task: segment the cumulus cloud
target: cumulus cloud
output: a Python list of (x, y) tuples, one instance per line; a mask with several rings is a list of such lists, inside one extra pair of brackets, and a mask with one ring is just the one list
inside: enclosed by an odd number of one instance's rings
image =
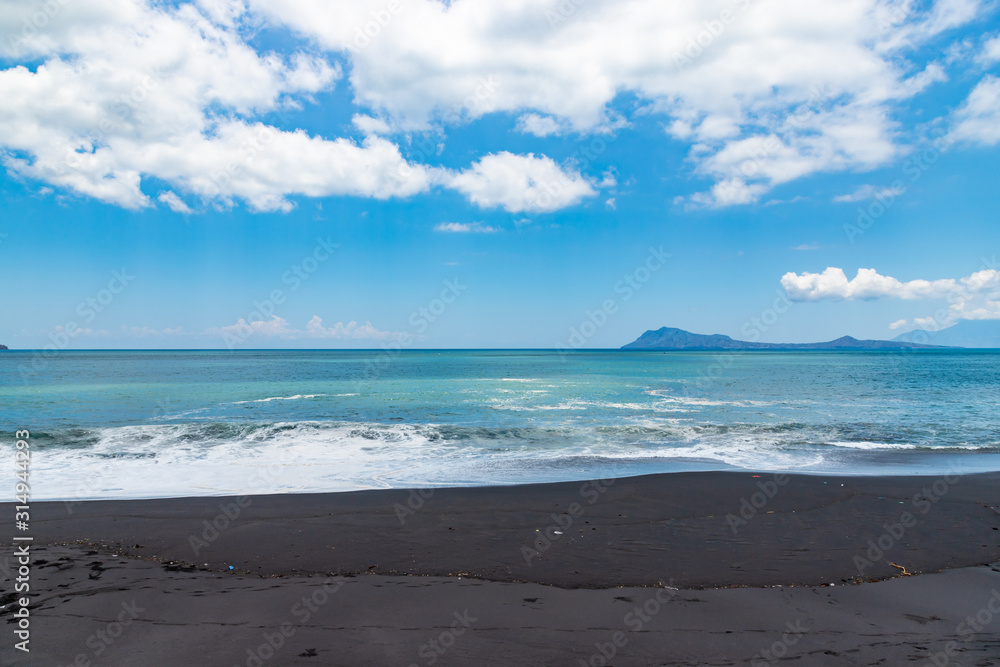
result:
[(592, 185), (576, 171), (561, 168), (550, 157), (531, 155), (516, 155), (505, 151), (485, 156), (468, 169), (452, 175), (446, 185), (464, 194), (474, 203), (485, 208), (501, 207), (510, 212), (549, 212), (575, 204), (583, 199), (597, 194)]
[[(157, 177), (182, 190), (210, 197), (245, 199), (261, 208), (286, 207), (285, 196), (303, 188), (288, 187), (311, 180), (303, 168), (270, 175), (266, 181), (254, 176), (255, 147), (246, 143), (262, 127), (245, 119), (253, 115), (280, 110), (289, 98), (327, 89), (341, 74), (322, 57), (296, 52), (283, 57), (255, 52), (233, 28), (218, 24), (190, 4), (160, 8), (138, 1), (60, 4), (39, 34), (3, 43), (9, 58), (39, 58), (38, 67), (15, 66), (0, 72), (0, 144), (8, 149), (3, 159), (8, 170), (129, 208), (143, 208), (152, 204), (141, 188), (143, 177)], [(297, 139), (293, 134), (269, 128), (275, 147)], [(331, 145), (332, 152), (344, 152), (342, 146)], [(354, 190), (364, 190), (365, 183), (354, 183)]]
[(495, 233), (499, 231), (497, 227), (485, 225), (479, 222), (466, 223), (446, 222), (442, 222), (434, 227), (434, 231), (450, 233)]
[(518, 120), (517, 127), (519, 131), (541, 137), (559, 133), (562, 129), (558, 121), (551, 117), (538, 115), (533, 113), (522, 115)]
[[(635, 100), (634, 114), (660, 115), (669, 134), (690, 143), (690, 165), (715, 184), (687, 200), (692, 205), (723, 206), (753, 203), (774, 186), (817, 172), (872, 169), (905, 152), (892, 117), (894, 106), (946, 77), (934, 62), (922, 68), (907, 59), (931, 38), (974, 19), (985, 0), (938, 0), (929, 6), (885, 0), (772, 0), (663, 3), (659, 0), (610, 1), (404, 0), (387, 4), (382, 0), (198, 0), (175, 5), (142, 0), (100, 0), (38, 4), (0, 0), (0, 56), (21, 64), (0, 71), (0, 145), (8, 171), (134, 210), (154, 205), (142, 185), (157, 178), (178, 193), (226, 207), (243, 201), (253, 210), (289, 210), (294, 196), (407, 197), (441, 185), (455, 187), (479, 206), (544, 212), (576, 204), (594, 191), (582, 177), (566, 172), (566, 192), (548, 197), (532, 187), (547, 158), (519, 157), (529, 173), (519, 180), (498, 176), (500, 152), (456, 173), (408, 162), (387, 135), (443, 129), (493, 113), (511, 114), (518, 131), (538, 137), (569, 133), (605, 133), (629, 125), (613, 103), (624, 94)], [(357, 112), (351, 122), (367, 138), (361, 143), (264, 120), (297, 109), (333, 89), (343, 73), (335, 62), (344, 62)], [(977, 130), (995, 144), (998, 125), (988, 107), (996, 99), (995, 80), (986, 78), (957, 116), (956, 135), (971, 138)], [(305, 38), (298, 47), (282, 53), (261, 51), (248, 39), (263, 22), (290, 28)], [(551, 203), (530, 208), (540, 197)]]
[(762, 184), (748, 184), (741, 178), (731, 178), (715, 184), (709, 192), (696, 193), (689, 198), (696, 204), (712, 207), (722, 207), (739, 204), (748, 204), (756, 201), (769, 188)]
[[(959, 279), (917, 280), (903, 282), (892, 277), (880, 275), (875, 269), (859, 269), (854, 279), (848, 279), (842, 268), (828, 267), (823, 273), (785, 273), (780, 282), (792, 301), (847, 300), (866, 300), (886, 298), (910, 300), (946, 300), (949, 308), (933, 318), (919, 318), (913, 321), (918, 326), (925, 325), (932, 321), (939, 327), (964, 319), (1000, 319), (1000, 270), (984, 269)], [(892, 323), (894, 329), (907, 324), (905, 320)]]
[[(339, 76), (339, 70), (321, 58), (296, 52), (284, 60), (273, 54), (259, 55), (232, 30), (213, 22), (190, 4), (163, 10), (137, 2), (116, 4), (125, 16), (111, 12), (84, 30), (75, 3), (53, 17), (45, 39), (28, 40), (20, 49), (32, 49), (45, 59), (34, 71), (20, 66), (0, 72), (0, 112), (6, 120), (0, 128), (0, 144), (14, 150), (3, 158), (8, 169), (131, 209), (151, 205), (141, 188), (143, 177), (157, 177), (182, 190), (229, 205), (239, 198), (256, 210), (289, 210), (289, 195), (321, 196), (335, 194), (377, 197), (406, 196), (429, 188), (426, 170), (407, 164), (393, 143), (371, 137), (359, 145), (347, 139), (328, 140), (299, 131), (284, 131), (247, 118), (261, 112), (280, 111), (284, 97), (326, 90)], [(173, 192), (159, 198), (175, 211), (188, 208)]]
[(377, 134), (386, 134), (391, 131), (391, 127), (385, 120), (362, 114), (355, 114), (352, 119), (352, 124), (366, 135)]
[(815, 103), (808, 103), (773, 127), (769, 133), (730, 139), (720, 144), (704, 141), (695, 145), (694, 151), (698, 156), (697, 171), (720, 179), (709, 192), (697, 194), (691, 198), (694, 202), (711, 206), (724, 206), (757, 202), (761, 195), (777, 185), (815, 173), (856, 169), (871, 169), (887, 163), (900, 154), (901, 150), (892, 140), (890, 125), (883, 109), (868, 104), (856, 103), (824, 108), (823, 93), (814, 90)]
[(955, 280), (949, 279), (935, 281), (915, 280), (904, 283), (894, 278), (878, 274), (875, 269), (859, 269), (855, 278), (849, 280), (842, 268), (829, 267), (822, 273), (804, 273), (800, 275), (790, 271), (782, 277), (781, 283), (793, 301), (814, 301), (824, 299), (844, 300), (865, 299), (874, 299), (886, 297), (909, 299), (941, 298), (955, 291), (957, 284)]
[(955, 113), (955, 125), (950, 135), (951, 139), (992, 146), (1000, 142), (1000, 79), (988, 74), (976, 86), (962, 105)]
[[(322, 57), (299, 51), (287, 56), (258, 52), (244, 41), (235, 23), (242, 16), (240, 3), (205, 3), (202, 10), (191, 4), (163, 8), (139, 0), (54, 4), (58, 11), (46, 20), (45, 29), (2, 44), (6, 57), (41, 59), (37, 67), (16, 66), (0, 71), (0, 146), (5, 147), (2, 160), (9, 171), (133, 210), (154, 204), (141, 187), (148, 178), (160, 179), (174, 188), (156, 198), (173, 210), (186, 213), (192, 209), (177, 193), (192, 195), (215, 205), (230, 206), (243, 201), (253, 211), (290, 211), (293, 196), (321, 197), (336, 195), (378, 198), (405, 197), (430, 190), (445, 172), (406, 161), (395, 143), (374, 135), (390, 130), (386, 121), (359, 113), (353, 123), (368, 136), (360, 143), (344, 138), (329, 139), (303, 130), (282, 130), (259, 119), (266, 114), (284, 114), (314, 93), (331, 89), (341, 71)], [(16, 10), (2, 13), (10, 34), (19, 36)]]
[[(500, 0), (400, 0), (399, 11), (389, 16), (380, 1), (250, 0), (250, 6), (276, 24), (283, 24), (350, 58), (350, 78), (358, 103), (392, 119), (403, 129), (423, 129), (454, 118), (471, 119), (496, 111), (517, 115), (519, 131), (542, 136), (565, 131), (596, 132), (613, 124), (611, 103), (623, 92), (637, 97), (642, 113), (662, 114), (672, 135), (693, 142), (690, 156), (699, 172), (739, 187), (709, 190), (692, 199), (693, 203), (720, 206), (752, 202), (774, 185), (816, 172), (875, 168), (901, 154), (890, 112), (894, 104), (947, 77), (934, 62), (920, 70), (906, 56), (935, 36), (975, 19), (983, 3), (978, 0), (939, 0), (931, 5), (876, 0), (796, 2), (792, 0), (661, 2), (657, 0), (568, 2), (547, 0), (529, 3)], [(500, 83), (489, 95), (480, 95), (483, 80), (492, 77)]]
[(158, 196), (158, 200), (168, 206), (173, 211), (177, 213), (186, 214), (192, 213), (192, 209), (175, 193), (171, 191), (165, 191)]
[(360, 145), (348, 139), (327, 140), (301, 131), (277, 131), (260, 123), (252, 125), (236, 122), (220, 126), (212, 138), (192, 136), (189, 143), (166, 147), (148, 158), (161, 160), (161, 172), (188, 190), (209, 198), (218, 198), (229, 204), (236, 198), (242, 199), (254, 210), (289, 210), (292, 206), (286, 197), (295, 194), (315, 197), (346, 195), (383, 199), (408, 196), (427, 190), (431, 184), (432, 173), (423, 167), (406, 163), (395, 144), (378, 137), (366, 137)]

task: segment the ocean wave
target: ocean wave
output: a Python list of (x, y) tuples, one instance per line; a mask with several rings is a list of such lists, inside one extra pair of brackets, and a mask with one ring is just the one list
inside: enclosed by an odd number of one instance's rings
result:
[(871, 437), (873, 425), (846, 425), (821, 427), (795, 422), (769, 424), (700, 422), (687, 418), (646, 416), (634, 419), (624, 417), (613, 423), (589, 423), (585, 417), (541, 424), (493, 424), (489, 425), (323, 421), (271, 422), (208, 422), (67, 429), (33, 433), (33, 489), (39, 499), (172, 496), (321, 491), (418, 486), (433, 484), (491, 484), (560, 479), (570, 474), (605, 476), (609, 470), (663, 471), (688, 462), (704, 469), (730, 468), (805, 471), (837, 468), (838, 462), (857, 462), (859, 457), (920, 456), (914, 449), (962, 453), (998, 452), (997, 443), (900, 442), (888, 437)]
[[(325, 396), (327, 394), (307, 394), (305, 395), (298, 395), (283, 397), (280, 396), (276, 397), (271, 397), (259, 399), (238, 401), (233, 402), (233, 404), (258, 403), (263, 403), (278, 400), (292, 400), (307, 399)], [(337, 394), (340, 396), (357, 395), (355, 394)]]
[(552, 405), (530, 405), (516, 399), (492, 399), (487, 403), (492, 409), (522, 412), (551, 411), (587, 410), (587, 405), (581, 402), (569, 401)]
[[(580, 411), (588, 410), (594, 408), (603, 409), (624, 410), (636, 412), (688, 412), (683, 408), (662, 405), (658, 403), (625, 402), (586, 400), (570, 400), (555, 404), (532, 404), (520, 399), (495, 398), (488, 401), (487, 405), (492, 409), (522, 412)], [(504, 393), (515, 393), (509, 390), (499, 390)]]
[(645, 394), (658, 397), (664, 402), (675, 403), (682, 405), (699, 406), (728, 406), (751, 407), (771, 406), (776, 404), (772, 401), (768, 401), (748, 399), (736, 399), (732, 400), (716, 399), (712, 399), (695, 396), (680, 396), (673, 394), (668, 390), (658, 389), (646, 390)]
[(836, 442), (823, 443), (836, 447), (841, 447), (853, 449), (870, 450), (914, 449), (916, 449), (916, 445), (901, 443), (892, 443), (861, 441), (834, 441)]
[[(651, 415), (623, 416), (612, 421), (596, 421), (583, 415), (560, 420), (513, 425), (320, 421), (272, 422), (199, 422), (32, 431), (33, 442), (40, 449), (129, 449), (136, 447), (167, 451), (174, 447), (210, 447), (236, 444), (257, 445), (275, 442), (324, 442), (330, 444), (355, 441), (394, 443), (443, 443), (504, 439), (535, 446), (547, 439), (587, 443), (591, 441), (680, 445), (692, 440), (719, 438), (734, 442), (747, 438), (801, 445), (864, 449), (907, 449), (943, 447), (965, 449), (996, 449), (997, 442), (979, 443), (901, 440), (895, 437), (870, 438), (878, 427), (872, 424), (845, 424), (819, 425), (796, 421), (758, 423), (745, 421), (708, 422), (689, 417), (671, 417)], [(587, 402), (567, 402), (562, 404), (533, 407), (545, 410), (584, 408)], [(628, 410), (641, 410), (642, 404), (612, 404), (601, 404)]]

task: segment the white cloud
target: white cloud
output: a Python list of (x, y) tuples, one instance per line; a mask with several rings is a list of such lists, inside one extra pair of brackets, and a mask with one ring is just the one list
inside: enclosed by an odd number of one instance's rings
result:
[(121, 328), (122, 333), (128, 336), (143, 338), (169, 336), (167, 337), (184, 336), (192, 335), (184, 332), (182, 327), (167, 328), (160, 330), (143, 326), (130, 326), (122, 325)]
[(753, 203), (774, 186), (815, 173), (852, 169), (872, 169), (889, 161), (900, 154), (901, 149), (894, 144), (891, 138), (892, 130), (883, 109), (869, 105), (857, 103), (825, 110), (816, 110), (806, 107), (789, 116), (769, 133), (734, 139), (720, 144), (718, 148), (704, 142), (695, 145), (693, 150), (700, 154), (697, 171), (720, 179), (709, 193), (699, 193), (691, 198), (696, 203), (712, 206)]
[(984, 43), (983, 49), (977, 59), (983, 64), (990, 65), (999, 61), (1000, 61), (1000, 35), (996, 35)]
[(158, 196), (158, 200), (165, 204), (173, 211), (177, 213), (186, 214), (192, 213), (192, 209), (172, 191), (165, 191)]
[[(422, 129), (457, 119), (473, 119), (495, 111), (516, 114), (520, 131), (541, 135), (570, 131), (596, 132), (613, 122), (612, 102), (623, 93), (637, 96), (641, 112), (663, 114), (673, 136), (696, 141), (690, 156), (698, 171), (724, 183), (740, 179), (747, 187), (716, 194), (714, 188), (691, 201), (717, 206), (752, 202), (774, 185), (817, 172), (879, 167), (902, 153), (891, 114), (895, 104), (946, 78), (942, 67), (932, 63), (920, 71), (905, 57), (940, 33), (976, 19), (981, 0), (939, 0), (929, 6), (882, 0), (818, 0), (808, 3), (786, 0), (663, 2), (659, 0), (565, 2), (561, 0), (510, 2), (503, 0), (400, 0), (400, 9), (359, 49), (356, 38), (382, 7), (381, 1), (250, 0), (250, 5), (273, 22), (290, 26), (328, 49), (346, 53), (351, 62), (350, 79), (358, 102), (406, 129)], [(770, 137), (776, 138), (776, 149), (758, 157), (753, 152)], [(483, 95), (482, 82), (491, 77), (500, 85)], [(751, 175), (743, 172), (747, 159), (759, 162)], [(719, 24), (713, 35), (706, 25)], [(720, 22), (724, 11), (733, 19)]]
[(866, 184), (860, 186), (852, 192), (834, 197), (832, 201), (836, 203), (850, 203), (862, 201), (875, 198), (895, 198), (903, 193), (902, 189), (896, 190), (890, 187)]
[(314, 315), (307, 324), (304, 336), (308, 338), (327, 339), (374, 340), (395, 340), (402, 334), (378, 330), (369, 322), (359, 326), (356, 321), (351, 321), (346, 324), (338, 322), (331, 327), (324, 327), (321, 318)]
[(434, 227), (434, 231), (450, 233), (495, 233), (501, 231), (496, 227), (485, 225), (479, 222), (466, 223), (446, 222), (442, 222)]
[(520, 132), (531, 134), (539, 137), (543, 137), (560, 133), (562, 128), (559, 122), (551, 117), (530, 113), (522, 116), (518, 119), (517, 128)]
[(613, 196), (605, 201), (605, 208), (609, 210), (616, 210), (616, 200)]
[(786, 204), (796, 203), (800, 201), (806, 201), (809, 199), (806, 197), (801, 195), (797, 195), (787, 200), (777, 199), (771, 199), (767, 201), (762, 205), (767, 206), (774, 206)]
[(265, 125), (234, 122), (218, 127), (214, 137), (190, 136), (190, 141), (171, 146), (160, 146), (158, 152), (147, 156), (147, 160), (155, 163), (159, 175), (207, 198), (218, 198), (228, 204), (235, 198), (244, 199), (253, 210), (289, 210), (292, 206), (285, 196), (297, 194), (313, 197), (347, 195), (384, 199), (396, 196), (407, 196), (428, 190), (433, 174), (424, 167), (407, 163), (395, 145), (382, 138), (369, 136), (359, 145), (348, 139), (339, 138), (332, 141), (308, 135), (303, 131), (276, 131)]
[(242, 0), (195, 0), (197, 5), (205, 15), (218, 24), (228, 26), (232, 26), (240, 21), (245, 15), (246, 9), (246, 3)]
[(962, 140), (989, 146), (997, 144), (1000, 140), (1000, 79), (988, 74), (976, 86), (962, 105), (955, 113), (956, 124), (949, 136), (951, 140)]
[(880, 275), (875, 269), (859, 269), (855, 279), (848, 280), (842, 268), (828, 267), (822, 274), (805, 272), (801, 275), (791, 272), (782, 276), (781, 283), (793, 301), (814, 301), (824, 299), (844, 300), (865, 299), (873, 299), (886, 297), (908, 299), (942, 298), (955, 291), (958, 285), (955, 280), (949, 279), (934, 281), (916, 280), (903, 283), (894, 278)]
[[(1000, 319), (1000, 270), (985, 269), (959, 279), (917, 280), (902, 282), (894, 278), (878, 274), (875, 269), (860, 269), (854, 279), (849, 280), (841, 268), (829, 267), (822, 273), (786, 273), (780, 282), (792, 301), (847, 300), (866, 300), (884, 298), (911, 300), (946, 300), (949, 308), (932, 318), (919, 318), (913, 321), (917, 326), (934, 324), (939, 327), (964, 319)], [(906, 325), (906, 320), (893, 322), (893, 329)]]
[(247, 340), (251, 337), (273, 338), (285, 340), (304, 339), (376, 340), (394, 340), (404, 334), (379, 330), (367, 322), (361, 325), (354, 321), (346, 323), (338, 322), (331, 327), (324, 327), (321, 317), (313, 315), (303, 330), (292, 328), (284, 318), (273, 315), (270, 320), (256, 320), (249, 322), (242, 318), (232, 325), (205, 330), (206, 334), (218, 336), (228, 336), (238, 340)]
[(944, 82), (948, 81), (948, 77), (943, 68), (938, 63), (931, 63), (922, 71), (901, 82), (899, 93), (901, 98), (908, 98), (923, 92), (935, 83)]
[(889, 328), (892, 330), (896, 330), (905, 326), (906, 326), (908, 321), (905, 319), (900, 319), (889, 324)]
[[(259, 54), (214, 13), (211, 20), (190, 5), (160, 9), (136, 1), (94, 6), (89, 13), (101, 15), (88, 23), (74, 3), (52, 18), (45, 36), (18, 46), (45, 59), (34, 72), (19, 66), (0, 72), (0, 143), (10, 150), (3, 160), (9, 170), (128, 208), (143, 208), (151, 203), (140, 187), (145, 177), (158, 177), (180, 190), (228, 205), (239, 198), (256, 210), (289, 210), (289, 195), (323, 196), (335, 194), (382, 198), (410, 195), (427, 189), (431, 182), (426, 168), (407, 164), (392, 143), (371, 136), (360, 145), (342, 138), (331, 141), (299, 131), (282, 131), (251, 118), (262, 113), (277, 112), (295, 95), (305, 95), (328, 89), (340, 73), (323, 59), (300, 52), (283, 59), (273, 54)], [(173, 207), (180, 201), (169, 196), (163, 202)], [(226, 16), (240, 9), (230, 4)]]
[(235, 324), (217, 328), (208, 329), (205, 333), (210, 335), (231, 336), (237, 340), (245, 340), (252, 336), (259, 335), (265, 337), (291, 338), (294, 330), (289, 327), (287, 320), (272, 314), (271, 320), (255, 320), (248, 323), (245, 318), (240, 318)]
[(516, 155), (505, 151), (485, 156), (466, 170), (450, 176), (446, 185), (463, 193), (475, 204), (487, 208), (502, 207), (509, 212), (549, 212), (575, 204), (583, 199), (597, 194), (591, 185), (578, 172), (563, 169), (547, 156)]
[(742, 178), (731, 178), (715, 184), (708, 193), (696, 193), (689, 198), (696, 204), (713, 207), (722, 207), (739, 204), (746, 204), (755, 202), (769, 188), (762, 184), (756, 184), (748, 185)]
[(392, 129), (385, 120), (362, 114), (355, 114), (352, 119), (352, 124), (366, 135), (377, 134), (388, 134)]
[(926, 11), (920, 12), (916, 9), (922, 5), (909, 0), (891, 0), (876, 4), (876, 14), (879, 18), (879, 29), (883, 36), (879, 45), (880, 51), (889, 52), (906, 47), (916, 46), (945, 31), (962, 25), (976, 18), (983, 8), (983, 3), (978, 0), (938, 0)]
[[(401, 0), (388, 6), (384, 0), (200, 0), (175, 6), (143, 0), (54, 1), (43, 5), (0, 0), (0, 55), (30, 65), (0, 70), (0, 142), (8, 171), (131, 209), (153, 205), (142, 185), (158, 178), (182, 196), (193, 195), (220, 206), (243, 202), (255, 210), (289, 210), (294, 196), (407, 197), (439, 185), (455, 187), (480, 206), (525, 210), (543, 194), (532, 189), (532, 174), (520, 180), (484, 173), (503, 153), (488, 157), (457, 174), (407, 162), (385, 134), (436, 129), (499, 111), (516, 117), (519, 131), (534, 135), (610, 132), (630, 124), (612, 104), (621, 94), (635, 97), (635, 114), (659, 114), (672, 135), (692, 143), (689, 158), (697, 174), (713, 179), (715, 186), (688, 199), (695, 205), (719, 206), (752, 203), (776, 185), (817, 172), (872, 169), (903, 153), (892, 117), (893, 106), (946, 77), (934, 62), (921, 70), (907, 60), (908, 52), (944, 31), (975, 19), (981, 0), (939, 0), (928, 7), (885, 0), (766, 0), (663, 3), (659, 0), (609, 1)], [(323, 48), (346, 61), (356, 112), (352, 122), (367, 138), (363, 143), (267, 125), (265, 115), (299, 107), (334, 87), (342, 72), (314, 49)], [(247, 41), (263, 21), (290, 27), (310, 40), (300, 51), (282, 54), (260, 52)], [(994, 120), (982, 106), (994, 97), (986, 79), (978, 88), (982, 104), (968, 103), (956, 132), (969, 132)], [(551, 211), (594, 194), (582, 177), (567, 174), (569, 191), (534, 210)], [(717, 31), (705, 32), (725, 11), (733, 15)], [(37, 12), (49, 12), (39, 28), (30, 23)]]
[[(298, 104), (296, 98), (329, 89), (341, 73), (323, 58), (299, 52), (284, 57), (256, 52), (231, 24), (240, 11), (240, 3), (206, 4), (206, 15), (190, 4), (160, 8), (138, 0), (65, 4), (32, 39), (1, 43), (9, 56), (42, 58), (35, 71), (21, 65), (0, 71), (0, 146), (7, 148), (2, 158), (7, 170), (134, 210), (153, 205), (141, 186), (148, 177), (160, 178), (176, 190), (227, 207), (242, 199), (252, 210), (290, 210), (290, 196), (344, 195), (379, 198), (404, 197), (430, 189), (434, 171), (407, 162), (393, 143), (371, 135), (360, 144), (344, 138), (330, 140), (301, 130), (285, 132), (254, 118)], [(172, 208), (186, 204), (173, 192), (159, 199)], [(18, 12), (2, 12), (9, 22)]]
[(594, 185), (598, 188), (614, 188), (618, 183), (614, 170), (608, 170), (604, 172), (603, 171), (601, 180)]
[[(876, 17), (885, 3), (868, 0), (846, 3), (824, 0), (805, 6), (792, 0), (762, 0), (746, 7), (728, 0), (710, 0), (699, 3), (670, 3), (642, 0), (625, 5), (615, 2), (588, 2), (563, 20), (552, 22), (550, 16), (564, 11), (559, 0), (514, 3), (498, 0), (439, 2), (432, 0), (401, 0), (401, 9), (362, 50), (355, 47), (357, 34), (383, 6), (379, 0), (314, 3), (307, 0), (251, 0), (251, 7), (277, 22), (317, 39), (327, 49), (350, 53), (354, 67), (350, 78), (362, 101), (415, 126), (464, 102), (485, 76), (495, 75), (504, 84), (489, 109), (470, 109), (475, 116), (493, 110), (531, 109), (555, 119), (565, 119), (577, 130), (593, 128), (606, 120), (607, 105), (620, 90), (635, 91), (647, 100), (666, 101), (680, 97), (692, 101), (692, 110), (702, 110), (717, 135), (738, 116), (732, 113), (741, 98), (754, 103), (773, 95), (773, 87), (799, 87), (807, 94), (812, 85), (836, 84), (847, 92), (870, 91), (882, 96), (892, 93), (905, 74), (878, 53), (888, 38), (906, 32), (908, 44), (916, 44), (943, 30), (974, 19), (977, 2), (938, 2), (931, 12), (911, 13), (883, 36)], [(725, 9), (737, 17), (692, 58), (687, 49)]]
[(813, 242), (814, 243), (802, 244), (792, 248), (793, 250), (798, 251), (811, 251), (819, 249), (819, 245), (817, 243)]

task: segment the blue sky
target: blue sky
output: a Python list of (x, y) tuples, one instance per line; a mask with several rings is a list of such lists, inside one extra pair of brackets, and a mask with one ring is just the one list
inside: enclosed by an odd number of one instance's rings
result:
[(961, 319), (1000, 319), (996, 178), (1000, 170), (1000, 25), (992, 4), (966, 0), (913, 3), (864, 1), (799, 4), (780, 1), (519, 3), (418, 0), (321, 4), (284, 0), (166, 4), (109, 0), (87, 4), (55, 3), (43, 14), (33, 2), (2, 2), (0, 237), (0, 342), (19, 348), (356, 347), (617, 347), (660, 325), (741, 337), (756, 328), (761, 340), (799, 342), (841, 336), (888, 338), (916, 327), (941, 328)]

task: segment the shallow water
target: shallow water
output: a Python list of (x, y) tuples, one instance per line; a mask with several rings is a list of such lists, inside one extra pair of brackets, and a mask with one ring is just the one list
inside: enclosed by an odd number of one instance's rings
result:
[(0, 398), (5, 446), (12, 449), (14, 429), (28, 428), (32, 434), (32, 488), (35, 499), (152, 497), (557, 481), (683, 470), (749, 469), (864, 474), (1000, 470), (1000, 351), (705, 352), (545, 351), (191, 351), (63, 352), (47, 356), (17, 351), (0, 354)]

